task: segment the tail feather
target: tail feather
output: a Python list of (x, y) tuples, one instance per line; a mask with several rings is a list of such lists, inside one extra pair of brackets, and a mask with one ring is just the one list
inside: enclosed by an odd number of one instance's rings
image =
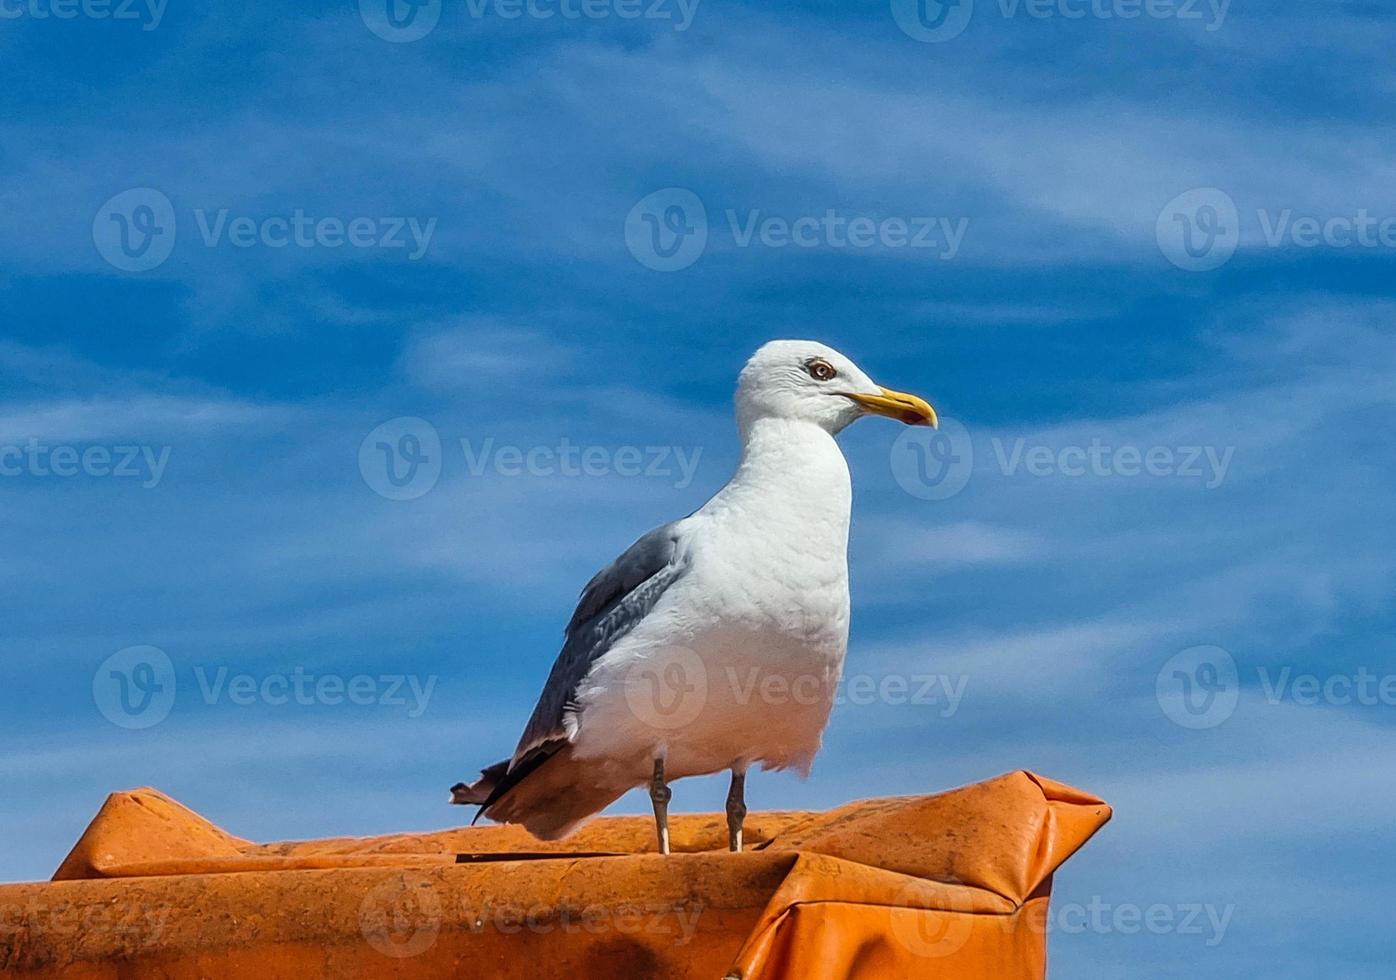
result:
[(471, 783), (459, 782), (451, 787), (451, 803), (457, 805), (479, 805), (480, 809), (472, 820), (472, 826), (492, 801), (492, 796), (508, 774), (509, 760), (504, 760), (482, 769), (480, 778)]
[(476, 820), (481, 814), (496, 822), (521, 824), (537, 838), (556, 841), (570, 834), (587, 819), (599, 812), (637, 784), (636, 780), (603, 763), (579, 761), (574, 757), (570, 743), (560, 742), (547, 751), (523, 760), (511, 771), (506, 760), (483, 769), (480, 779), (469, 785), (462, 783), (452, 788), (452, 803), (481, 805)]

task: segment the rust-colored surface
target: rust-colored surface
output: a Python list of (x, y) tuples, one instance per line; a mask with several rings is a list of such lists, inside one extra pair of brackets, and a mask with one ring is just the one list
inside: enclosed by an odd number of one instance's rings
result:
[(1045, 971), (1045, 919), (1052, 872), (1110, 818), (1110, 808), (1089, 794), (1022, 771), (944, 794), (853, 803), (824, 813), (754, 813), (746, 820), (748, 852), (728, 855), (723, 815), (672, 816), (673, 856), (654, 854), (652, 821), (646, 817), (599, 818), (564, 842), (541, 843), (515, 827), (464, 828), (423, 834), (258, 845), (233, 836), (154, 789), (112, 794), (50, 883), (0, 886), (0, 977), (101, 978), (318, 977), (665, 978), (832, 980), (912, 977), (999, 980), (1041, 978)]

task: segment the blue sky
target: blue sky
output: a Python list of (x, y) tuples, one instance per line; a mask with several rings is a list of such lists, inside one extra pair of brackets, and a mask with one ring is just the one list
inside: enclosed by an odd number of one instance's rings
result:
[[(0, 880), (46, 878), (109, 790), (153, 784), (244, 837), (271, 839), (449, 826), (445, 787), (513, 747), (582, 581), (647, 528), (692, 510), (725, 481), (737, 453), (729, 396), (743, 359), (767, 338), (813, 337), (838, 346), (884, 383), (924, 394), (959, 427), (918, 449), (892, 422), (861, 422), (842, 437), (855, 479), (851, 676), (910, 685), (907, 697), (844, 698), (810, 780), (757, 775), (748, 788), (753, 807), (823, 807), (861, 796), (929, 792), (1026, 767), (1096, 792), (1117, 806), (1116, 820), (1057, 877), (1051, 954), (1056, 977), (1387, 976), (1396, 716), (1392, 521), (1396, 188), (1394, 14), (1385, 3), (973, 2), (919, 41), (938, 9), (897, 3), (664, 3), (651, 18), (610, 0), (585, 17), (507, 16), (509, 4), (430, 0), (398, 29), (372, 4), (133, 5), (119, 17), (54, 17), (50, 0), (0, 0), (0, 324), (0, 516), (4, 516)], [(401, 493), (386, 480), (376, 445), (437, 437), (436, 466)], [(364, 697), (277, 698), (279, 679), (362, 677)], [(140, 717), (124, 715), (112, 670), (172, 682)], [(726, 785), (720, 776), (676, 787), (680, 809), (718, 808)], [(874, 231), (861, 245), (828, 230), (828, 217)], [(567, 471), (557, 452), (591, 450), (587, 472)], [(1173, 924), (1145, 929), (1132, 917), (1158, 906)], [(243, 699), (218, 678), (248, 677), (259, 693)], [(516, 468), (505, 448), (552, 451)]]

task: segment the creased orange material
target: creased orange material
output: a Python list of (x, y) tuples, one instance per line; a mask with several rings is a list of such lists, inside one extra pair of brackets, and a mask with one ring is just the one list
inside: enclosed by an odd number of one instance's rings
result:
[(676, 855), (654, 855), (652, 822), (643, 816), (598, 819), (564, 842), (542, 843), (515, 827), (461, 828), (434, 833), (257, 845), (231, 835), (153, 789), (112, 794), (50, 883), (0, 887), (0, 976), (93, 978), (241, 976), (272, 977), (666, 977), (819, 980), (854, 977), (1042, 978), (1045, 967), (1045, 917), (1052, 872), (1109, 819), (1110, 809), (1094, 796), (1020, 771), (940, 795), (859, 802), (822, 813), (762, 813), (747, 817), (747, 853), (725, 854), (726, 824), (722, 815), (673, 816), (671, 827)]

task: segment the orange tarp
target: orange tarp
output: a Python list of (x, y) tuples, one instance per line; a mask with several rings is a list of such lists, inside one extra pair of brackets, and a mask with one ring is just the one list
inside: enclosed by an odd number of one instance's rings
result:
[(516, 827), (465, 828), (425, 834), (257, 845), (233, 836), (150, 788), (112, 795), (49, 883), (0, 886), (0, 977), (128, 978), (313, 977), (662, 978), (831, 980), (910, 977), (1009, 980), (1044, 977), (1046, 912), (1052, 872), (1110, 818), (1110, 807), (1090, 795), (1025, 771), (938, 795), (865, 801), (824, 812), (753, 813), (746, 821), (747, 852), (728, 854), (723, 815), (671, 816), (674, 855), (654, 854), (653, 823), (648, 817), (599, 818), (564, 842), (540, 843)]

